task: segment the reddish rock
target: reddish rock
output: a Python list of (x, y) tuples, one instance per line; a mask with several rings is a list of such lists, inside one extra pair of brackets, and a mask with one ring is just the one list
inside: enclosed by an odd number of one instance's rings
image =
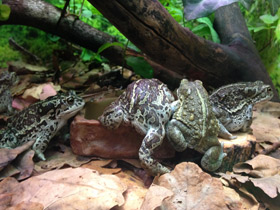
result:
[[(138, 158), (138, 151), (144, 137), (136, 132), (134, 128), (127, 126), (121, 126), (115, 130), (110, 130), (101, 125), (98, 120), (88, 120), (81, 116), (76, 116), (74, 120), (71, 125), (70, 138), (70, 142), (72, 149), (75, 154), (87, 156), (96, 156), (106, 158)], [(171, 146), (165, 138), (163, 144), (155, 151), (154, 156), (156, 158), (170, 158), (174, 156), (175, 152)]]

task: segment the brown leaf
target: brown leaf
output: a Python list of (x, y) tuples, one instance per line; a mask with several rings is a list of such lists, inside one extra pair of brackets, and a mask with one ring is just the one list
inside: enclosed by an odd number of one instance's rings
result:
[(280, 115), (280, 107), (279, 103), (271, 102), (265, 102), (267, 103), (262, 103), (255, 106), (255, 108), (258, 110), (253, 112), (253, 123), (251, 127), (253, 129), (253, 133), (256, 138), (258, 142), (262, 142), (266, 141), (271, 142), (275, 142), (280, 141), (279, 137), (280, 135), (280, 131), (279, 127), (280, 121), (279, 117)]
[(224, 192), (225, 196), (226, 204), (229, 208), (231, 210), (237, 210), (241, 209), (242, 203), (241, 204), (241, 199), (238, 193), (234, 190), (228, 187), (224, 187), (226, 186), (222, 187), (224, 188)]
[(12, 161), (16, 158), (19, 154), (28, 149), (33, 145), (34, 141), (30, 141), (25, 144), (14, 149), (1, 148), (0, 151), (0, 170), (1, 170)]
[(49, 97), (49, 96), (53, 96), (57, 94), (56, 90), (60, 90), (60, 86), (54, 86), (54, 84), (52, 83), (46, 83), (44, 84), (34, 85), (32, 88), (26, 89), (22, 96), (23, 99), (31, 98), (43, 100)]
[(98, 171), (101, 174), (115, 174), (121, 171), (123, 169), (119, 168), (106, 168), (102, 167), (105, 166), (112, 162), (114, 160), (94, 160), (90, 162), (85, 164), (81, 167), (86, 168), (87, 168)]
[(71, 206), (71, 209), (109, 209), (117, 205), (121, 206), (124, 202), (123, 193), (126, 189), (126, 186), (121, 182), (119, 178), (113, 175), (99, 175), (98, 172), (84, 168), (75, 168), (77, 169), (67, 168), (69, 169), (56, 170), (45, 173), (41, 175), (32, 177), (20, 183), (19, 187), (20, 187), (24, 190), (15, 189), (15, 194), (12, 200), (12, 205), (17, 205), (22, 202), (34, 202), (43, 204), (45, 209), (68, 209), (67, 207)]
[(54, 169), (58, 169), (64, 167), (65, 165), (73, 167), (78, 167), (85, 163), (89, 162), (90, 160), (94, 158), (95, 157), (84, 157), (73, 154), (71, 148), (64, 145), (60, 145), (62, 151), (58, 151), (48, 150), (45, 153), (45, 157), (48, 159), (45, 161), (41, 161), (36, 163), (35, 166), (35, 170), (40, 173), (43, 172), (49, 171)]
[(153, 210), (161, 206), (164, 199), (171, 197), (171, 196), (175, 194), (170, 190), (164, 187), (158, 185), (152, 184), (147, 193), (145, 197), (144, 201), (141, 206), (141, 210), (145, 210), (148, 209)]
[(140, 209), (141, 205), (148, 190), (143, 184), (142, 180), (136, 177), (135, 176), (131, 171), (123, 171), (115, 175), (121, 179), (121, 181), (127, 186), (127, 190), (124, 192), (125, 204), (120, 207), (115, 207), (114, 210), (123, 210)]
[(18, 187), (19, 183), (18, 182), (15, 178), (7, 177), (9, 178), (6, 178), (2, 181), (0, 183), (0, 209), (6, 209), (10, 206), (13, 194), (14, 189)]
[(221, 177), (222, 178), (232, 183), (231, 181), (233, 180), (233, 179), (238, 181), (239, 182), (244, 184), (245, 183), (249, 181), (249, 177), (247, 176), (242, 176), (238, 174), (234, 174), (234, 173), (229, 172), (225, 174), (223, 173), (218, 173)]
[(16, 179), (12, 177), (7, 177), (9, 178), (6, 178), (2, 181), (0, 183), (0, 194), (9, 193), (13, 192), (13, 190), (17, 187), (19, 183)]
[(280, 193), (280, 176), (278, 173), (277, 175), (269, 177), (259, 178), (258, 179), (254, 178), (250, 178), (250, 179), (254, 185), (255, 186), (263, 190), (268, 196), (272, 198), (276, 198)]
[(16, 167), (11, 164), (7, 165), (1, 172), (0, 170), (0, 180), (1, 180), (8, 177), (14, 176), (20, 173), (20, 172)]
[(240, 187), (242, 188), (239, 188), (239, 193), (241, 197), (242, 203), (242, 209), (259, 210), (260, 203), (259, 205), (259, 203), (254, 196), (254, 195), (249, 192), (244, 187)]
[(10, 194), (6, 193), (7, 194), (0, 194), (0, 209), (7, 209), (10, 205), (12, 199), (12, 195), (14, 194)]
[[(228, 209), (226, 206), (226, 201), (224, 193), (222, 184), (220, 180), (212, 177), (208, 174), (202, 171), (196, 164), (184, 162), (177, 165), (174, 170), (170, 173), (165, 174), (159, 177), (158, 182), (159, 185), (168, 189), (172, 191), (174, 195), (164, 200), (161, 207), (167, 209), (197, 209), (195, 210), (204, 209)], [(214, 195), (220, 195), (218, 196), (212, 196)]]
[(32, 150), (30, 150), (23, 153), (16, 159), (15, 165), (18, 170), (19, 168), (20, 173), (18, 177), (17, 178), (18, 180), (22, 180), (29, 177), (32, 173), (34, 168), (34, 164), (33, 159), (35, 152)]
[(254, 177), (267, 177), (275, 175), (279, 173), (280, 171), (280, 160), (269, 156), (263, 155), (259, 155), (257, 156), (251, 160), (249, 160), (244, 163), (238, 163), (234, 166), (233, 171), (236, 173), (245, 173)]
[(5, 210), (26, 210), (24, 209), (29, 210), (29, 209), (36, 210), (43, 210), (44, 208), (44, 207), (41, 203), (29, 202), (22, 202), (14, 206), (8, 208)]

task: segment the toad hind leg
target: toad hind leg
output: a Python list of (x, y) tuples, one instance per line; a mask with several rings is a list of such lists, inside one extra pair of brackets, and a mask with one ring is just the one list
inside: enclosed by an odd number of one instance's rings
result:
[(184, 136), (180, 128), (181, 124), (182, 123), (178, 123), (178, 121), (172, 119), (172, 120), (168, 122), (166, 128), (167, 138), (169, 141), (169, 142), (176, 151), (180, 152), (184, 151), (187, 147), (187, 141), (186, 141)]
[(165, 132), (164, 128), (157, 129), (159, 130), (151, 129), (149, 130), (146, 135), (142, 142), (142, 144), (139, 150), (139, 158), (144, 168), (147, 168), (149, 172), (153, 175), (163, 174), (166, 173), (170, 172), (170, 170), (164, 166), (162, 165), (157, 161), (152, 158), (152, 156), (154, 149), (161, 145), (162, 142), (165, 134)]
[(210, 171), (214, 171), (218, 169), (221, 166), (223, 159), (226, 155), (226, 153), (223, 153), (223, 143), (220, 144), (222, 145), (218, 145), (210, 147), (205, 153), (201, 160), (201, 165), (205, 170)]

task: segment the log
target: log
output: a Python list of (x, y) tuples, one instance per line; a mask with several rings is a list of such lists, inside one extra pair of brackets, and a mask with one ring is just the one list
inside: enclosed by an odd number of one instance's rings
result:
[(224, 151), (227, 155), (224, 159), (222, 164), (220, 168), (216, 172), (221, 172), (232, 171), (234, 165), (239, 162), (244, 162), (250, 159), (252, 159), (251, 158), (255, 151), (256, 143), (256, 138), (252, 134), (244, 133), (234, 133), (235, 136), (237, 136), (237, 139), (231, 140), (227, 140), (220, 138), (218, 140), (224, 144)]

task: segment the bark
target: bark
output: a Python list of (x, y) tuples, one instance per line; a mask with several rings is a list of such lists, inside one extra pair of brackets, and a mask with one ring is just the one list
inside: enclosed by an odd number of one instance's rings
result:
[[(236, 4), (228, 5), (225, 10), (220, 10), (220, 16), (216, 20), (217, 25), (228, 25), (224, 29), (230, 28), (231, 22), (234, 26), (230, 32), (226, 33), (220, 26), (220, 35), (226, 37), (221, 37), (224, 44), (218, 44), (208, 41), (196, 36), (189, 30), (180, 26), (157, 0), (117, 0), (113, 1), (105, 0), (89, 0), (98, 10), (132, 42), (156, 63), (160, 63), (164, 67), (189, 78), (202, 80), (205, 84), (215, 87), (234, 82), (243, 81), (250, 81), (261, 80), (272, 86), (275, 95), (274, 100), (278, 100), (278, 95), (254, 47), (247, 28), (243, 24), (238, 24), (244, 22), (243, 17), (234, 13), (239, 11)], [(226, 13), (229, 9), (230, 13)], [(227, 16), (229, 18), (222, 18)]]

